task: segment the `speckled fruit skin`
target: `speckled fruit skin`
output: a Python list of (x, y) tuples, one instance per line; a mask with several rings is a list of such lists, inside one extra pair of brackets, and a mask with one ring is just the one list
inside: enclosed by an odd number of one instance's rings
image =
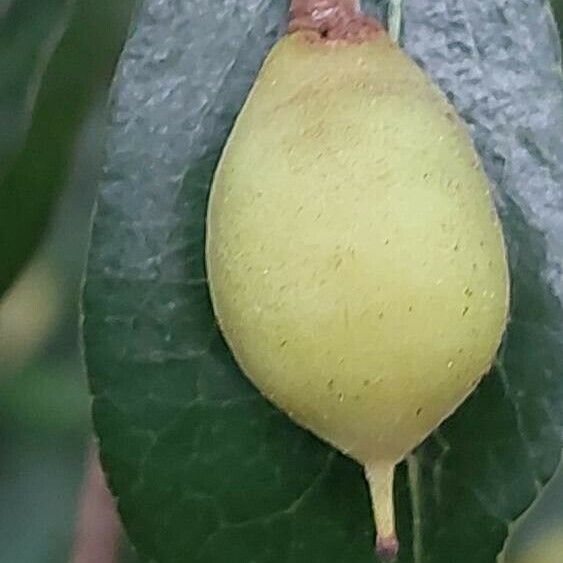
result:
[(368, 467), (393, 466), (440, 424), (471, 392), (490, 367), (504, 332), (508, 305), (508, 275), (503, 238), (484, 174), (467, 132), (450, 105), (419, 68), (382, 33), (373, 41), (357, 43), (315, 41), (304, 31), (284, 37), (270, 53), (231, 134), (216, 173), (210, 197), (207, 227), (207, 270), (216, 318), (240, 366), (262, 393), (302, 425)]

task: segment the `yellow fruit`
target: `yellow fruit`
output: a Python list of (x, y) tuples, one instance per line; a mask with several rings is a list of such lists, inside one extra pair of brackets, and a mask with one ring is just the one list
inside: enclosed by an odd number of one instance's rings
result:
[(323, 40), (311, 31), (298, 31), (280, 40), (268, 57), (229, 138), (216, 173), (209, 202), (206, 249), (209, 284), (217, 320), (240, 366), (261, 392), (299, 423), (364, 465), (373, 497), (380, 552), (396, 554), (392, 493), (393, 468), (468, 396), (491, 365), (505, 328), (508, 298), (508, 279), (504, 243), (485, 177), (468, 135), (451, 106), (416, 65), (381, 31), (359, 41)]

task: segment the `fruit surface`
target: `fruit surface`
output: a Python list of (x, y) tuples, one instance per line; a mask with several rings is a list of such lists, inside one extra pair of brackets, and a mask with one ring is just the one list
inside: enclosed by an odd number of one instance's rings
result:
[[(216, 316), (227, 341), (243, 371), (267, 397), (298, 422), (364, 465), (375, 497), (389, 495), (392, 468), (464, 400), (491, 366), (506, 324), (508, 296), (507, 267), (501, 229), (489, 195), (488, 182), (465, 129), (452, 108), (422, 72), (383, 32), (369, 42), (317, 41), (309, 32), (295, 32), (279, 41), (270, 54), (228, 140), (214, 180), (209, 205), (206, 242), (208, 276)], [(379, 525), (389, 527), (391, 508)]]

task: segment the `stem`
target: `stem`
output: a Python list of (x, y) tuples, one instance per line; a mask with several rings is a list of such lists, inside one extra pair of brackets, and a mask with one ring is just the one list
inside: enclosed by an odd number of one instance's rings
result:
[(333, 9), (339, 9), (349, 13), (356, 14), (360, 12), (360, 4), (359, 0), (292, 0), (290, 9), (292, 13), (299, 16), (306, 13), (310, 14), (315, 11), (322, 12)]
[(394, 42), (398, 44), (401, 32), (402, 16), (402, 8), (403, 0), (390, 0), (388, 11), (388, 31), (391, 38)]
[(71, 558), (71, 563), (117, 563), (121, 531), (121, 527), (111, 494), (107, 488), (104, 475), (98, 459), (98, 452), (96, 446), (91, 446), (88, 457), (87, 470), (79, 502), (79, 511), (73, 551)]
[(340, 40), (351, 42), (360, 42), (372, 40), (384, 29), (377, 19), (364, 15), (360, 10), (359, 0), (292, 0), (290, 10), (291, 16), (289, 26), (289, 33), (300, 31), (306, 31), (314, 33), (317, 39), (329, 41)]
[(399, 545), (396, 534), (395, 525), (393, 490), (395, 463), (381, 461), (381, 462), (370, 464), (365, 467), (365, 474), (369, 485), (372, 501), (375, 522), (377, 534), (376, 549), (379, 556), (385, 561), (394, 561), (398, 555)]

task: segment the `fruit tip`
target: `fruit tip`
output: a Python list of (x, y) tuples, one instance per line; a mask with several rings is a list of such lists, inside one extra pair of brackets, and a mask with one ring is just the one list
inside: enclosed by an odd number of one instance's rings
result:
[(376, 545), (376, 551), (382, 561), (391, 562), (396, 559), (399, 549), (399, 544), (395, 528), (395, 523), (393, 493), (393, 485), (395, 462), (381, 461), (365, 465), (365, 471), (366, 477), (369, 485), (372, 501), (377, 534)]
[(396, 561), (398, 555), (399, 549), (399, 543), (396, 536), (392, 536), (382, 537), (378, 536), (376, 542), (376, 551), (378, 555), (383, 561), (391, 563)]

